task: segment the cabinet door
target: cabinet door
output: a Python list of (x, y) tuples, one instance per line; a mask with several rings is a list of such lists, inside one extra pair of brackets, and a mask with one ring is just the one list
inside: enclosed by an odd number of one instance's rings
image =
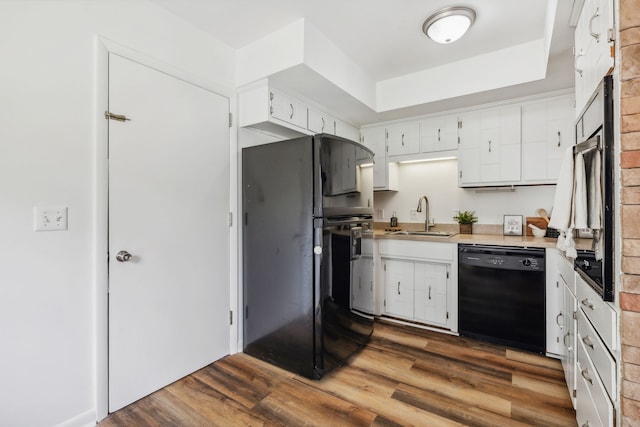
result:
[(458, 145), (458, 118), (455, 114), (450, 116), (436, 117), (423, 120), (419, 123), (420, 129), (420, 152), (434, 152), (457, 149)]
[(399, 156), (418, 153), (419, 149), (419, 122), (411, 122), (409, 123), (402, 123), (386, 127), (386, 133), (388, 149), (387, 156)]
[(271, 90), (270, 95), (270, 111), (271, 117), (281, 120), (304, 129), (307, 129), (307, 109), (305, 105), (294, 99), (277, 91)]
[(308, 109), (308, 122), (307, 126), (309, 130), (315, 133), (322, 133), (335, 134), (335, 119), (327, 114), (315, 109)]
[(447, 304), (448, 300), (447, 296), (448, 270), (447, 266), (442, 264), (415, 262), (414, 267), (415, 287), (414, 318), (435, 326), (446, 326), (448, 322)]
[(353, 263), (354, 268), (352, 280), (352, 308), (369, 314), (373, 314), (374, 308), (374, 294), (373, 285), (374, 271), (373, 258), (370, 256), (362, 256), (360, 259)]
[(462, 116), (459, 132), (460, 137), (459, 182), (461, 186), (476, 184), (498, 184), (520, 181), (521, 163), (521, 140), (520, 133), (521, 129), (520, 106), (515, 106), (482, 111), (467, 118)]
[(387, 259), (384, 261), (385, 279), (385, 312), (390, 315), (410, 319), (414, 317), (414, 263), (409, 261)]
[(359, 133), (358, 129), (342, 121), (335, 119), (334, 122), (335, 129), (334, 131), (335, 135), (357, 142), (359, 138)]
[(563, 316), (564, 321), (563, 328), (564, 332), (563, 339), (563, 344), (565, 347), (565, 352), (562, 361), (566, 382), (572, 401), (574, 408), (576, 404), (575, 398), (576, 382), (576, 372), (577, 354), (576, 349), (577, 321), (574, 316), (577, 310), (577, 303), (576, 298), (569, 288), (569, 286), (564, 286), (564, 312), (565, 316)]
[(523, 105), (522, 110), (522, 146), (523, 182), (527, 184), (541, 184), (557, 182), (559, 171), (566, 148), (574, 144), (575, 140), (573, 129), (573, 97), (569, 95), (557, 99)]
[(480, 136), (480, 112), (471, 112), (460, 115), (460, 127), (458, 131), (460, 140), (458, 165), (459, 169), (459, 185), (462, 186), (469, 184), (480, 182), (480, 161), (479, 163), (481, 141)]
[(361, 143), (370, 149), (374, 152), (373, 183), (374, 190), (397, 190), (398, 186), (397, 163), (387, 163), (386, 150), (386, 139), (384, 127), (375, 127), (362, 129)]
[(556, 272), (554, 275), (555, 279), (547, 282), (546, 307), (547, 318), (546, 319), (546, 334), (547, 338), (546, 351), (549, 354), (555, 355), (562, 358), (566, 353), (566, 349), (563, 343), (564, 335), (565, 310), (564, 297), (564, 292), (567, 285), (563, 280), (560, 274)]

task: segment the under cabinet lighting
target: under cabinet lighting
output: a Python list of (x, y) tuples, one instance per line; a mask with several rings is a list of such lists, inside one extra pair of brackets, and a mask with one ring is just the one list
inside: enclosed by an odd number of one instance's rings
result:
[(458, 158), (456, 157), (438, 157), (440, 158), (420, 159), (412, 160), (400, 161), (397, 163), (404, 164), (419, 163), (428, 162), (432, 162), (450, 160), (454, 160)]
[(448, 44), (457, 40), (463, 36), (475, 20), (476, 14), (472, 8), (454, 6), (444, 8), (436, 12), (426, 19), (422, 27), (422, 31), (430, 38), (436, 42), (442, 44)]

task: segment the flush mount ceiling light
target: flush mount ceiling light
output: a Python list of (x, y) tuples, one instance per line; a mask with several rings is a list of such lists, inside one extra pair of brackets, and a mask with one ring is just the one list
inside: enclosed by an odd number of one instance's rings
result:
[(426, 35), (437, 43), (446, 44), (456, 41), (464, 35), (475, 19), (476, 14), (473, 9), (466, 7), (458, 7), (457, 6), (444, 8), (436, 12), (426, 19), (421, 29)]

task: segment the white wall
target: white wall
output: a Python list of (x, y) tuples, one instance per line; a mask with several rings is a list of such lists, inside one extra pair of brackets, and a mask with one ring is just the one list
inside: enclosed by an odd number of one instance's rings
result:
[(419, 221), (411, 220), (410, 210), (416, 210), (420, 195), (426, 195), (430, 203), (430, 217), (435, 219), (435, 223), (456, 223), (452, 218), (455, 210), (474, 210), (481, 224), (503, 224), (503, 214), (511, 214), (527, 216), (538, 216), (536, 212), (539, 207), (551, 211), (556, 185), (523, 187), (516, 187), (515, 192), (500, 192), (478, 193), (473, 189), (462, 189), (457, 187), (457, 160), (443, 160), (441, 161), (400, 164), (398, 168), (401, 192), (375, 192), (374, 209), (384, 209), (384, 218), (380, 218), (376, 215), (375, 221), (389, 221), (394, 210), (400, 222), (417, 222), (424, 223), (425, 212), (419, 213)]
[[(0, 296), (0, 340), (2, 344), (0, 374), (0, 426), (92, 425), (96, 418), (96, 293), (94, 253), (96, 228), (95, 195), (95, 126), (102, 118), (96, 108), (96, 37), (100, 35), (220, 86), (233, 88), (235, 74), (234, 51), (146, 0), (0, 1), (0, 51), (2, 58), (0, 69)], [(33, 206), (68, 205), (69, 227), (67, 231), (34, 233), (33, 228)]]

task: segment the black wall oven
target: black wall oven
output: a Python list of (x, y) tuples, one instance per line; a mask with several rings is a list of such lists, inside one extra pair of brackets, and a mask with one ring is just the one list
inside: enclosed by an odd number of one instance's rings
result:
[[(582, 154), (584, 159), (587, 178), (599, 175), (601, 180), (594, 186), (600, 189), (602, 226), (600, 230), (593, 232), (594, 246), (591, 250), (579, 250), (574, 263), (575, 269), (586, 282), (606, 301), (614, 301), (615, 282), (614, 263), (615, 232), (614, 217), (615, 210), (614, 201), (615, 184), (614, 175), (613, 83), (612, 76), (606, 76), (590, 99), (576, 123), (576, 135), (577, 143), (574, 149), (574, 155)], [(596, 152), (600, 155), (599, 161), (594, 161)], [(592, 168), (599, 168), (598, 174), (593, 173)]]

